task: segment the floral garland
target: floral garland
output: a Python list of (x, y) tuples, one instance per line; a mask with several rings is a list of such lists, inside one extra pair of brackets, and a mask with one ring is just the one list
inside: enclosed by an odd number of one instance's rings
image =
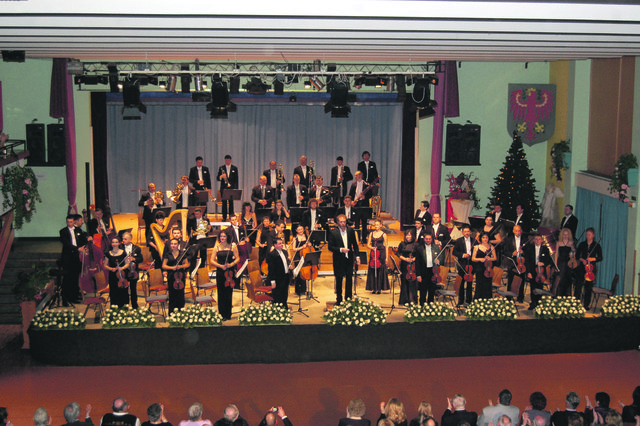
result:
[(328, 325), (353, 325), (361, 327), (367, 325), (381, 325), (386, 324), (387, 313), (377, 304), (356, 297), (353, 299), (348, 299), (342, 302), (339, 306), (335, 306), (332, 310), (323, 315), (322, 318)]
[(45, 262), (39, 262), (31, 266), (34, 268), (30, 271), (21, 271), (18, 275), (16, 283), (12, 290), (18, 300), (22, 302), (29, 301), (35, 301), (38, 303), (42, 300), (45, 289), (51, 280), (49, 273), (49, 268)]
[(404, 321), (409, 323), (437, 321), (451, 321), (455, 320), (455, 313), (452, 307), (442, 302), (434, 302), (421, 305), (412, 304), (407, 304), (407, 309), (404, 315)]
[(139, 328), (152, 328), (156, 327), (156, 321), (153, 315), (148, 308), (142, 308), (134, 309), (128, 306), (122, 308), (114, 307), (106, 310), (105, 315), (102, 319), (102, 329)]
[(254, 326), (257, 325), (271, 325), (292, 324), (292, 315), (288, 307), (278, 303), (264, 303), (257, 305), (251, 305), (247, 308), (243, 308), (239, 318), (240, 325)]
[(36, 212), (36, 202), (43, 202), (38, 191), (38, 181), (33, 170), (29, 167), (21, 167), (16, 165), (7, 169), (2, 176), (2, 181), (1, 192), (4, 199), (3, 203), (3, 207), (14, 211), (14, 225), (15, 229), (21, 229), (24, 222), (30, 222), (34, 213)]
[(38, 330), (71, 330), (84, 329), (86, 326), (86, 320), (81, 313), (70, 309), (64, 310), (47, 310), (36, 313), (31, 324), (33, 329)]
[(534, 310), (535, 317), (539, 319), (569, 319), (584, 318), (585, 314), (585, 310), (580, 301), (572, 296), (562, 296), (554, 298), (547, 296), (543, 296)]
[(517, 310), (513, 301), (505, 298), (494, 298), (490, 299), (478, 299), (473, 301), (466, 310), (466, 315), (469, 320), (479, 320), (483, 321), (496, 320), (515, 320), (517, 316)]
[(610, 193), (615, 194), (621, 202), (630, 203), (629, 192), (628, 170), (632, 168), (638, 168), (638, 162), (637, 157), (633, 154), (629, 153), (627, 154), (622, 154), (619, 158), (614, 167), (614, 172), (611, 178), (609, 189)]
[(619, 296), (614, 296), (607, 299), (602, 307), (602, 317), (609, 318), (638, 317), (640, 316), (640, 296), (630, 295), (617, 295)]
[(188, 305), (183, 308), (174, 310), (167, 319), (170, 327), (192, 328), (195, 327), (220, 326), (222, 325), (223, 319), (214, 307), (205, 307), (201, 305)]
[(449, 183), (449, 198), (463, 198), (463, 195), (474, 202), (474, 208), (476, 209), (480, 208), (479, 199), (474, 185), (479, 179), (475, 178), (473, 172), (466, 174), (462, 171), (457, 177), (450, 173), (445, 180)]
[(551, 157), (551, 168), (550, 166), (551, 175), (556, 178), (558, 184), (562, 182), (562, 172), (567, 169), (571, 166), (565, 161), (565, 153), (570, 153), (571, 149), (569, 144), (570, 140), (562, 140), (559, 142), (554, 144), (551, 149), (550, 153)]

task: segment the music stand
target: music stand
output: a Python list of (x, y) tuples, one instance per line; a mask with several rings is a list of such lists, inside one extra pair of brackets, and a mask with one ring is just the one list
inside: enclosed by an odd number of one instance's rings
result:
[(261, 224), (264, 217), (266, 216), (270, 216), (272, 209), (270, 208), (264, 208), (260, 207), (262, 208), (256, 208), (255, 211), (256, 219), (258, 224)]
[(319, 246), (322, 242), (326, 241), (326, 231), (324, 230), (316, 230), (312, 231), (309, 237), (309, 242), (311, 242), (311, 244), (315, 246)]
[(196, 190), (194, 194), (194, 201), (197, 206), (206, 206), (209, 198), (209, 192), (205, 190)]
[(300, 223), (302, 219), (303, 212), (308, 209), (304, 207), (290, 207), (289, 209), (291, 222), (294, 223)]
[[(321, 251), (317, 251), (308, 253), (304, 256), (304, 262), (302, 267), (307, 267), (318, 266), (320, 263)], [(319, 303), (320, 303), (318, 299), (313, 295), (313, 280), (307, 280), (307, 300), (314, 300)]]
[(319, 207), (319, 209), (324, 217), (330, 219), (335, 219), (337, 212), (338, 207), (336, 206), (322, 206), (324, 207)]
[[(357, 287), (358, 275), (359, 265), (366, 265), (367, 263), (367, 253), (364, 251), (359, 251), (355, 253), (354, 254), (354, 277), (355, 275), (353, 290), (353, 294), (357, 296)], [(355, 259), (360, 259), (360, 263), (358, 264)], [(369, 298), (368, 297), (362, 297), (360, 298), (367, 299)]]
[(237, 201), (242, 199), (242, 194), (243, 190), (237, 189), (225, 189), (220, 191), (222, 200), (227, 200), (233, 203)]
[(164, 207), (156, 208), (155, 211), (154, 216), (159, 212), (163, 212), (166, 218), (169, 216), (172, 210), (172, 207), (168, 206), (170, 207)]
[(394, 257), (390, 256), (392, 262), (394, 266), (394, 269), (392, 273), (393, 277), (391, 281), (392, 281), (392, 301), (391, 306), (382, 306), (382, 308), (390, 308), (389, 314), (391, 314), (396, 307), (395, 304), (395, 285), (399, 278), (399, 273), (400, 269)]

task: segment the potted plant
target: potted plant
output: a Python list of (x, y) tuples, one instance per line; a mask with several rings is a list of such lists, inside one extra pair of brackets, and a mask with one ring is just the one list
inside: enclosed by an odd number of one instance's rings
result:
[(2, 176), (2, 185), (0, 189), (4, 199), (3, 204), (4, 209), (14, 210), (14, 225), (15, 229), (21, 229), (24, 222), (30, 222), (34, 213), (36, 212), (36, 202), (42, 202), (41, 198), (38, 191), (38, 181), (33, 170), (29, 167), (21, 167), (16, 165), (7, 169)]
[(458, 176), (454, 176), (451, 172), (447, 177), (446, 180), (449, 184), (449, 197), (455, 199), (468, 199), (474, 201), (474, 208), (476, 209), (480, 208), (480, 205), (476, 190), (474, 186), (478, 179), (474, 177), (473, 172), (466, 174), (462, 171)]
[(558, 183), (562, 183), (562, 172), (566, 170), (570, 167), (570, 159), (571, 149), (569, 144), (570, 140), (562, 140), (559, 142), (554, 144), (551, 149), (550, 153), (551, 157), (551, 168), (550, 166), (551, 175), (555, 177)]
[[(614, 172), (611, 178), (609, 189), (610, 193), (615, 194), (621, 202), (628, 203), (630, 202), (629, 193), (629, 186), (634, 186), (637, 184), (638, 172), (638, 162), (637, 158), (634, 154), (628, 153), (620, 156), (614, 167)], [(632, 183), (629, 178), (631, 174), (632, 178)], [(635, 169), (635, 171), (630, 171), (631, 169)]]
[(18, 274), (17, 281), (12, 290), (15, 296), (20, 302), (22, 316), (23, 334), (24, 341), (23, 346), (24, 349), (29, 348), (29, 340), (27, 330), (36, 312), (36, 304), (42, 300), (45, 288), (51, 280), (46, 263), (40, 262), (33, 265), (32, 271), (23, 271)]

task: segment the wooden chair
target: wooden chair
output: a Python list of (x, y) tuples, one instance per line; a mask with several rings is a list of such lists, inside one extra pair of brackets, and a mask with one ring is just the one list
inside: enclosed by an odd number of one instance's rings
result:
[(79, 284), (80, 284), (83, 303), (86, 307), (84, 314), (85, 319), (87, 313), (90, 308), (93, 308), (96, 320), (103, 316), (105, 311), (104, 307), (108, 301), (99, 294), (99, 288), (104, 288), (105, 285), (104, 274), (100, 271), (94, 275), (94, 280), (80, 280)]
[(600, 296), (606, 296), (607, 299), (615, 294), (617, 286), (619, 279), (619, 274), (615, 274), (611, 284), (611, 289), (606, 289), (598, 287), (593, 287), (593, 295), (591, 304), (593, 307), (593, 312), (595, 313)]
[(192, 281), (190, 286), (191, 290), (191, 294), (192, 296), (189, 302), (198, 305), (205, 305), (212, 306), (216, 301), (212, 295), (208, 295), (204, 294), (200, 296), (197, 295), (197, 286)]
[(197, 288), (197, 293), (198, 295), (201, 289), (206, 296), (206, 291), (210, 291), (210, 294), (213, 294), (213, 290), (217, 288), (217, 284), (214, 282), (212, 282), (209, 276), (208, 268), (205, 267), (198, 269), (195, 275), (195, 280), (192, 281), (192, 286), (194, 283)]
[[(514, 276), (512, 283), (512, 291), (503, 290), (499, 290), (495, 293), (500, 296), (508, 299), (513, 301), (517, 299), (519, 290), (522, 283), (522, 279), (518, 276)], [(517, 312), (519, 312), (517, 305), (517, 303), (513, 303), (516, 307)]]
[[(140, 280), (139, 283), (142, 283), (142, 287), (144, 292), (145, 302), (149, 306), (149, 311), (153, 313), (152, 309), (153, 305), (158, 305), (158, 310), (157, 315), (161, 315), (165, 319), (167, 314), (166, 310), (166, 306), (168, 302), (168, 294), (157, 294), (151, 295), (151, 289), (153, 284), (158, 280), (157, 276), (160, 275), (160, 282), (162, 282), (162, 270), (153, 269), (149, 271), (148, 280)], [(166, 291), (166, 286), (164, 286), (164, 290)]]
[(249, 272), (249, 279), (246, 284), (247, 292), (247, 297), (253, 302), (260, 304), (266, 301), (273, 301), (273, 298), (266, 293), (271, 291), (271, 286), (263, 286), (262, 278), (259, 270)]
[(445, 304), (447, 300), (460, 316), (461, 312), (460, 308), (457, 304), (456, 299), (458, 297), (458, 293), (460, 286), (462, 282), (462, 276), (457, 275), (454, 281), (454, 290), (440, 289), (436, 290), (436, 295), (442, 296), (442, 300)]
[(136, 238), (136, 242), (138, 245), (141, 243), (142, 235), (142, 231), (146, 230), (146, 225), (143, 219), (143, 207), (139, 207), (138, 216), (138, 225)]

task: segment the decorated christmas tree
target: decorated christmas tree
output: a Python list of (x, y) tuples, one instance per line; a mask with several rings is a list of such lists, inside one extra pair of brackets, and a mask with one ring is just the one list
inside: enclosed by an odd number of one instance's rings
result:
[(529, 220), (530, 225), (533, 229), (537, 228), (541, 218), (539, 208), (539, 204), (536, 193), (540, 191), (536, 190), (535, 180), (532, 176), (532, 171), (529, 166), (520, 136), (514, 132), (514, 138), (507, 155), (504, 164), (495, 180), (495, 185), (492, 187), (490, 200), (487, 206), (490, 210), (495, 205), (500, 205), (502, 209), (502, 215), (503, 217), (512, 219), (516, 217), (516, 206), (520, 205), (524, 208), (524, 213)]

